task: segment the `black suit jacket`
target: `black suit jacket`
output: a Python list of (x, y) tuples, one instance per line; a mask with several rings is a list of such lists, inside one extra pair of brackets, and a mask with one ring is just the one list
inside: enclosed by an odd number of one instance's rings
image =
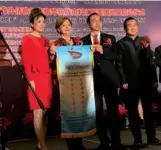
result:
[[(103, 75), (104, 76), (106, 81), (104, 81), (102, 81), (102, 82), (106, 82), (107, 81), (109, 83), (116, 88), (120, 86), (120, 81), (119, 74), (120, 70), (115, 68), (120, 68), (118, 63), (117, 62), (118, 58), (119, 58), (114, 47), (114, 46), (116, 42), (115, 37), (112, 35), (101, 33), (100, 38), (100, 43), (103, 47), (103, 54), (100, 54), (100, 58), (99, 62), (96, 62), (95, 60), (94, 75), (94, 82), (101, 82), (100, 80), (102, 80), (99, 78), (103, 77), (100, 75)], [(83, 43), (83, 45), (92, 45), (91, 36), (90, 34), (81, 39)], [(106, 45), (105, 43), (107, 38), (111, 39), (111, 45)]]
[(151, 84), (157, 81), (157, 80), (155, 64), (153, 62), (153, 55), (150, 45), (146, 48), (145, 48), (140, 44), (142, 39), (141, 37), (138, 37), (134, 40), (126, 36), (117, 42), (117, 50), (119, 51), (120, 55), (120, 60), (122, 64), (123, 70), (123, 78), (125, 83), (128, 83), (129, 89), (134, 88), (139, 84), (140, 85), (145, 87), (149, 87), (153, 85)]

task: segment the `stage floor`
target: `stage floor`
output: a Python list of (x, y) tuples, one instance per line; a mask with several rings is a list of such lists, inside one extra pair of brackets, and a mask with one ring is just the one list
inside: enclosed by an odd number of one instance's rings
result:
[[(9, 148), (11, 150), (36, 150), (36, 141), (34, 140), (25, 140), (21, 141), (16, 141), (8, 142), (7, 144), (7, 148)], [(67, 150), (65, 141), (61, 139), (54, 137), (49, 137), (47, 141), (47, 142), (49, 149), (50, 150)], [(93, 137), (84, 138), (83, 143), (86, 148), (91, 149), (97, 148), (99, 144), (99, 141), (96, 136), (91, 136)], [(131, 133), (129, 130), (125, 130), (127, 131), (122, 131), (121, 134), (122, 139), (122, 143), (126, 145), (131, 145), (133, 141)], [(150, 146), (148, 147), (141, 150), (161, 150), (161, 146)], [(161, 139), (161, 131), (159, 128), (157, 131), (157, 137)], [(143, 139), (146, 143), (146, 140), (145, 131), (141, 131), (143, 132)]]

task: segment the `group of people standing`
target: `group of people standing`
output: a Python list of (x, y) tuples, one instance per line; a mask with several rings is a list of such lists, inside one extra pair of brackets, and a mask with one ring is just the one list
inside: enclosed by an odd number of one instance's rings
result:
[[(142, 140), (138, 110), (137, 111), (139, 98), (141, 99), (144, 113), (145, 127), (146, 128), (147, 140), (148, 145), (156, 145), (161, 144), (160, 140), (156, 138), (154, 122), (152, 115), (152, 88), (157, 87), (156, 64), (154, 59), (154, 55), (150, 47), (150, 39), (147, 37), (142, 37), (138, 36), (138, 30), (139, 26), (138, 21), (134, 18), (130, 17), (125, 20), (123, 25), (127, 35), (117, 42), (113, 35), (107, 34), (101, 32), (102, 22), (101, 17), (98, 13), (93, 13), (87, 17), (87, 23), (91, 31), (88, 35), (82, 38), (80, 44), (87, 45), (91, 45), (91, 50), (94, 56), (94, 67), (93, 71), (94, 81), (94, 88), (96, 108), (96, 119), (97, 133), (100, 143), (98, 150), (123, 150), (127, 149), (121, 143), (120, 134), (118, 109), (119, 97), (118, 88), (120, 88), (120, 92), (124, 92), (125, 96), (125, 104), (128, 110), (129, 123), (134, 139), (134, 148), (139, 149), (145, 146), (142, 141)], [(59, 86), (58, 84), (56, 70), (56, 46), (78, 45), (75, 37), (72, 37), (72, 23), (70, 19), (66, 17), (59, 17), (56, 21), (55, 29), (61, 37), (58, 40), (51, 42), (45, 37), (42, 34), (45, 28), (45, 23), (46, 17), (38, 7), (31, 10), (29, 18), (30, 24), (31, 22), (32, 33), (23, 37), (22, 44), (22, 56), (24, 68), (27, 77), (37, 94), (40, 98), (46, 109), (42, 110), (38, 104), (36, 99), (29, 88), (28, 91), (28, 97), (31, 111), (33, 109), (35, 131), (39, 142), (38, 145), (37, 150), (47, 150), (47, 146), (45, 141), (47, 117), (47, 109), (51, 107), (52, 99), (52, 86)], [(69, 138), (71, 139), (66, 139), (68, 150), (86, 150), (82, 143), (82, 138)], [(103, 96), (107, 107), (107, 112), (109, 120), (109, 124), (110, 138), (107, 134), (103, 108)]]

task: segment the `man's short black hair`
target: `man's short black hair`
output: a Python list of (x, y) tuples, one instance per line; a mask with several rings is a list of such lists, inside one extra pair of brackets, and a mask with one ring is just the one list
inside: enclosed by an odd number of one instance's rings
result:
[(135, 20), (138, 24), (138, 21), (133, 17), (130, 17), (126, 18), (123, 24), (125, 30), (127, 27), (127, 22), (131, 20)]
[(94, 13), (90, 14), (87, 18), (86, 22), (88, 23), (86, 24), (90, 24), (90, 18), (95, 15), (101, 16), (97, 13)]

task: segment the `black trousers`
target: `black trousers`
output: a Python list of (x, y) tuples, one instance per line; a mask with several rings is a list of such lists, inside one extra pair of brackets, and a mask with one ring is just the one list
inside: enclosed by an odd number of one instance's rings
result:
[[(118, 93), (117, 88), (113, 87), (111, 84), (107, 83), (106, 84), (106, 80), (102, 80), (105, 82), (94, 82), (95, 93), (96, 107), (96, 118), (97, 134), (101, 144), (106, 147), (109, 147), (110, 140), (111, 140), (111, 147), (116, 148), (118, 148), (121, 142), (120, 141), (120, 130), (119, 123), (118, 104)], [(104, 113), (103, 108), (103, 96), (104, 96), (107, 109), (107, 114), (109, 119), (109, 123), (108, 125), (110, 133), (110, 139), (109, 141), (109, 137), (107, 135), (107, 130), (106, 132), (107, 127), (105, 121)]]
[(129, 121), (130, 125), (129, 123), (135, 142), (142, 142), (142, 138), (140, 126), (140, 118), (138, 112), (138, 104), (139, 98), (141, 99), (143, 110), (144, 119), (145, 123), (146, 132), (147, 136), (147, 140), (151, 140), (154, 136), (155, 138), (155, 128), (154, 121), (152, 113), (152, 88), (151, 88), (147, 86), (137, 86), (136, 88), (132, 89), (130, 89), (126, 90), (126, 97), (125, 104), (128, 110)]

